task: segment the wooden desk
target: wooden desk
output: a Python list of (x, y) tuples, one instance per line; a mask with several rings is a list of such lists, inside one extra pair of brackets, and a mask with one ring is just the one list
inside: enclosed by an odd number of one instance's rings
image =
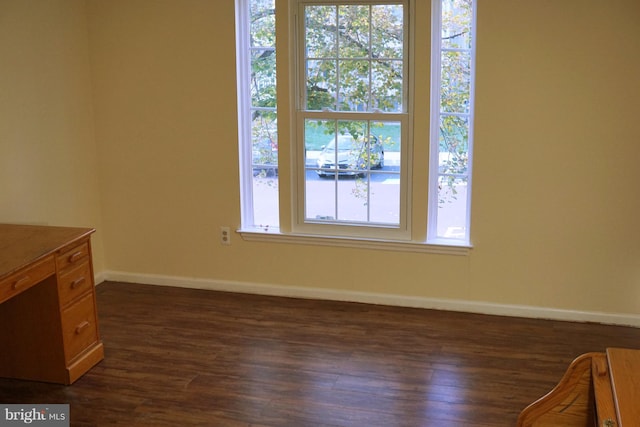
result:
[(68, 384), (72, 383), (105, 357), (103, 346), (99, 336), (95, 295), (95, 288), (90, 239), (94, 229), (0, 224), (0, 349), (0, 377), (5, 377)]
[(518, 419), (518, 427), (566, 426), (633, 427), (640, 425), (640, 354), (640, 350), (610, 348), (604, 353), (587, 353), (577, 358), (572, 362), (564, 376), (553, 390), (523, 410)]

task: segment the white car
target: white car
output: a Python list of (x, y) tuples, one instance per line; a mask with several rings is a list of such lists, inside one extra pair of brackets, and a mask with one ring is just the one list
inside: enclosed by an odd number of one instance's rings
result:
[(382, 144), (377, 137), (371, 136), (370, 142), (364, 139), (360, 140), (356, 140), (350, 135), (338, 135), (337, 138), (330, 140), (328, 144), (324, 146), (318, 158), (317, 163), (318, 168), (316, 172), (321, 177), (334, 176), (336, 173), (340, 175), (362, 175), (364, 171), (372, 169), (382, 169), (384, 166), (384, 150)]

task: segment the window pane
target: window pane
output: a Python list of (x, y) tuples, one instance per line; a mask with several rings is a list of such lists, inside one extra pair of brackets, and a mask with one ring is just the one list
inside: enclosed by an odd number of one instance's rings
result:
[(252, 47), (258, 47), (275, 46), (275, 0), (250, 0), (250, 41)]
[[(304, 136), (305, 134), (305, 150), (308, 154), (307, 159), (313, 158), (317, 158), (318, 154), (313, 154), (313, 152), (319, 153), (329, 142), (335, 138), (335, 134), (336, 122), (332, 120), (325, 121), (321, 120), (315, 120), (307, 119), (305, 122)], [(313, 167), (317, 164), (313, 163)]]
[(390, 61), (373, 61), (372, 66), (372, 107), (379, 109), (384, 112), (400, 112), (404, 110), (403, 101), (403, 65), (402, 61), (388, 60)]
[(369, 13), (370, 7), (366, 5), (352, 5), (348, 6), (339, 6), (338, 20), (339, 36), (338, 41), (340, 58), (366, 58), (370, 57), (369, 50)]
[(280, 221), (278, 211), (278, 135), (276, 123), (276, 110), (252, 110), (253, 119), (251, 123), (251, 167), (253, 178), (253, 226), (268, 227), (277, 227)]
[(252, 122), (252, 159), (253, 191), (254, 225), (263, 226), (269, 225), (277, 227), (279, 223), (278, 210), (278, 147), (275, 111), (263, 111), (257, 110), (253, 112), (254, 118)]
[(344, 61), (339, 61), (340, 81), (339, 92), (339, 110), (344, 111), (366, 111), (369, 109), (370, 95), (369, 90), (370, 62), (367, 60), (348, 60)]
[(307, 195), (321, 195), (318, 197), (306, 197), (305, 204), (305, 218), (308, 220), (334, 221), (337, 215), (336, 210), (336, 188), (335, 183), (337, 175), (325, 172), (326, 179), (320, 179), (316, 173), (312, 171), (307, 171), (305, 178), (305, 191)]
[(254, 174), (259, 174), (271, 176), (277, 175), (278, 157), (278, 149), (277, 132), (275, 120), (275, 113), (272, 111), (254, 111), (254, 119), (252, 123), (252, 163)]
[(344, 177), (337, 180), (338, 212), (337, 221), (360, 222), (368, 222), (368, 208), (369, 192), (368, 173), (363, 176), (358, 176)]
[(472, 0), (442, 0), (442, 28), (441, 35), (443, 48), (454, 48), (471, 49), (472, 43), (471, 35), (472, 13)]
[(470, 84), (471, 62), (471, 55), (469, 52), (449, 51), (443, 51), (441, 58), (442, 73), (441, 90), (441, 110), (444, 112), (469, 113)]
[(279, 226), (279, 217), (278, 182), (277, 177), (258, 174), (253, 177), (253, 214), (254, 222), (253, 226), (257, 226), (266, 229)]
[[(367, 162), (379, 162), (382, 150), (380, 144), (374, 144), (369, 139), (368, 123), (364, 121), (322, 121), (319, 128), (308, 138), (323, 138), (317, 154), (316, 166), (318, 169), (317, 173), (322, 177), (327, 173), (331, 173), (338, 169), (341, 175), (349, 175), (353, 176), (369, 169)], [(317, 135), (318, 129), (325, 137)], [(313, 124), (313, 120), (306, 122)], [(307, 142), (305, 146), (310, 146)]]
[(370, 212), (370, 220), (373, 222), (394, 225), (399, 224), (400, 196), (400, 175), (397, 173), (371, 173), (371, 187), (369, 204)]
[(401, 137), (401, 124), (398, 122), (385, 121), (387, 122), (376, 121), (371, 123), (371, 134), (377, 138), (382, 148), (381, 152), (382, 156), (381, 162), (382, 166), (379, 170), (390, 171), (400, 173)]
[(336, 109), (336, 92), (337, 80), (336, 61), (330, 60), (309, 60), (307, 63), (307, 92), (306, 109), (311, 110)]
[(271, 48), (266, 49), (256, 49), (251, 51), (251, 70), (252, 74), (251, 83), (251, 99), (253, 107), (276, 107), (276, 87), (275, 64), (275, 50)]
[(371, 35), (373, 56), (378, 58), (393, 59), (403, 59), (403, 9), (402, 5), (376, 5), (372, 7), (372, 16)]
[(463, 240), (468, 238), (466, 229), (467, 219), (467, 180), (458, 178), (444, 176), (439, 178), (438, 193), (437, 226), (437, 237), (442, 238), (462, 239)]
[(337, 41), (336, 6), (307, 6), (305, 9), (305, 28), (306, 58), (336, 58), (337, 54)]
[(468, 137), (469, 133), (468, 120), (466, 117), (452, 116), (443, 115), (440, 122), (439, 172), (446, 174), (467, 174), (468, 160)]

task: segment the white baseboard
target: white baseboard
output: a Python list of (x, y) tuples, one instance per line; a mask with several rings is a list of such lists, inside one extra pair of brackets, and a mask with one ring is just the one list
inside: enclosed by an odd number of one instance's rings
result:
[(95, 280), (96, 285), (101, 283), (107, 280), (107, 272), (102, 272), (95, 274), (94, 280)]
[(532, 306), (499, 304), (462, 300), (431, 298), (375, 293), (359, 292), (335, 289), (300, 287), (233, 281), (229, 281), (158, 275), (132, 273), (117, 271), (107, 271), (96, 275), (96, 282), (113, 281), (211, 290), (274, 296), (355, 302), (417, 308), (517, 317), (583, 322), (590, 322), (615, 325), (640, 327), (640, 316), (632, 314), (593, 312), (556, 309)]

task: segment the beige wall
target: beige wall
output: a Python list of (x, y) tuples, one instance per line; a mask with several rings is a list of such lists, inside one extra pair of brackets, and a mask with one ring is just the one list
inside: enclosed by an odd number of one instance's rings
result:
[(640, 79), (640, 2), (629, 0), (516, 1), (481, 0), (478, 15), (476, 153), (474, 176), (473, 239), (477, 249), (471, 257), (472, 288), (490, 287), (490, 300), (583, 310), (640, 313), (640, 223), (636, 219), (640, 211)]
[(98, 229), (93, 241), (97, 270), (104, 270), (99, 191), (96, 171), (97, 163), (94, 134), (88, 46), (86, 4), (81, 0), (0, 0), (0, 222), (9, 222), (93, 227)]
[[(219, 226), (239, 227), (234, 28), (233, 0), (87, 0), (87, 10), (100, 193), (102, 200), (100, 229), (105, 246), (104, 271), (383, 294), (429, 299), (438, 298), (493, 304), (522, 305), (564, 310), (640, 315), (640, 167), (640, 119), (640, 54), (640, 4), (637, 0), (479, 1), (475, 155), (472, 224), (473, 249), (469, 257), (246, 242), (234, 233), (231, 247), (218, 244)], [(61, 69), (54, 76), (44, 70), (45, 61), (34, 54), (35, 76), (0, 71), (2, 89), (52, 78), (58, 92), (65, 82), (80, 92), (69, 101), (76, 108), (83, 106), (82, 128), (90, 135), (91, 119), (85, 60), (55, 60)], [(60, 155), (58, 147), (64, 141), (64, 153), (69, 156), (78, 141), (69, 143), (56, 115), (39, 120), (37, 130), (25, 118), (18, 130), (56, 137), (40, 142), (51, 155)], [(46, 31), (67, 34), (70, 20), (76, 23), (75, 43), (84, 46), (82, 2), (44, 2), (60, 16)], [(427, 93), (428, 7), (419, 1), (418, 12), (418, 92)], [(44, 17), (28, 15), (9, 29), (0, 30), (51, 57), (45, 41), (37, 39), (23, 27), (36, 25)], [(4, 200), (15, 192), (2, 179), (2, 219), (38, 218), (39, 207), (19, 196), (20, 202), (28, 205), (5, 212)], [(25, 107), (27, 116), (41, 116), (59, 96), (38, 92)], [(58, 173), (49, 165), (43, 169), (17, 168), (20, 182), (33, 183)], [(22, 144), (11, 144), (7, 153), (19, 162), (39, 156), (22, 152)], [(65, 203), (41, 201), (59, 211), (54, 218), (66, 218)], [(85, 188), (70, 180), (58, 185), (75, 193)], [(86, 146), (77, 159), (93, 159), (93, 152)], [(416, 135), (426, 135), (425, 120), (416, 125)], [(98, 211), (99, 201), (91, 199), (89, 213)], [(416, 111), (426, 111), (426, 100), (419, 99)], [(1, 117), (2, 126), (14, 123)], [(84, 58), (86, 45), (76, 57)]]

